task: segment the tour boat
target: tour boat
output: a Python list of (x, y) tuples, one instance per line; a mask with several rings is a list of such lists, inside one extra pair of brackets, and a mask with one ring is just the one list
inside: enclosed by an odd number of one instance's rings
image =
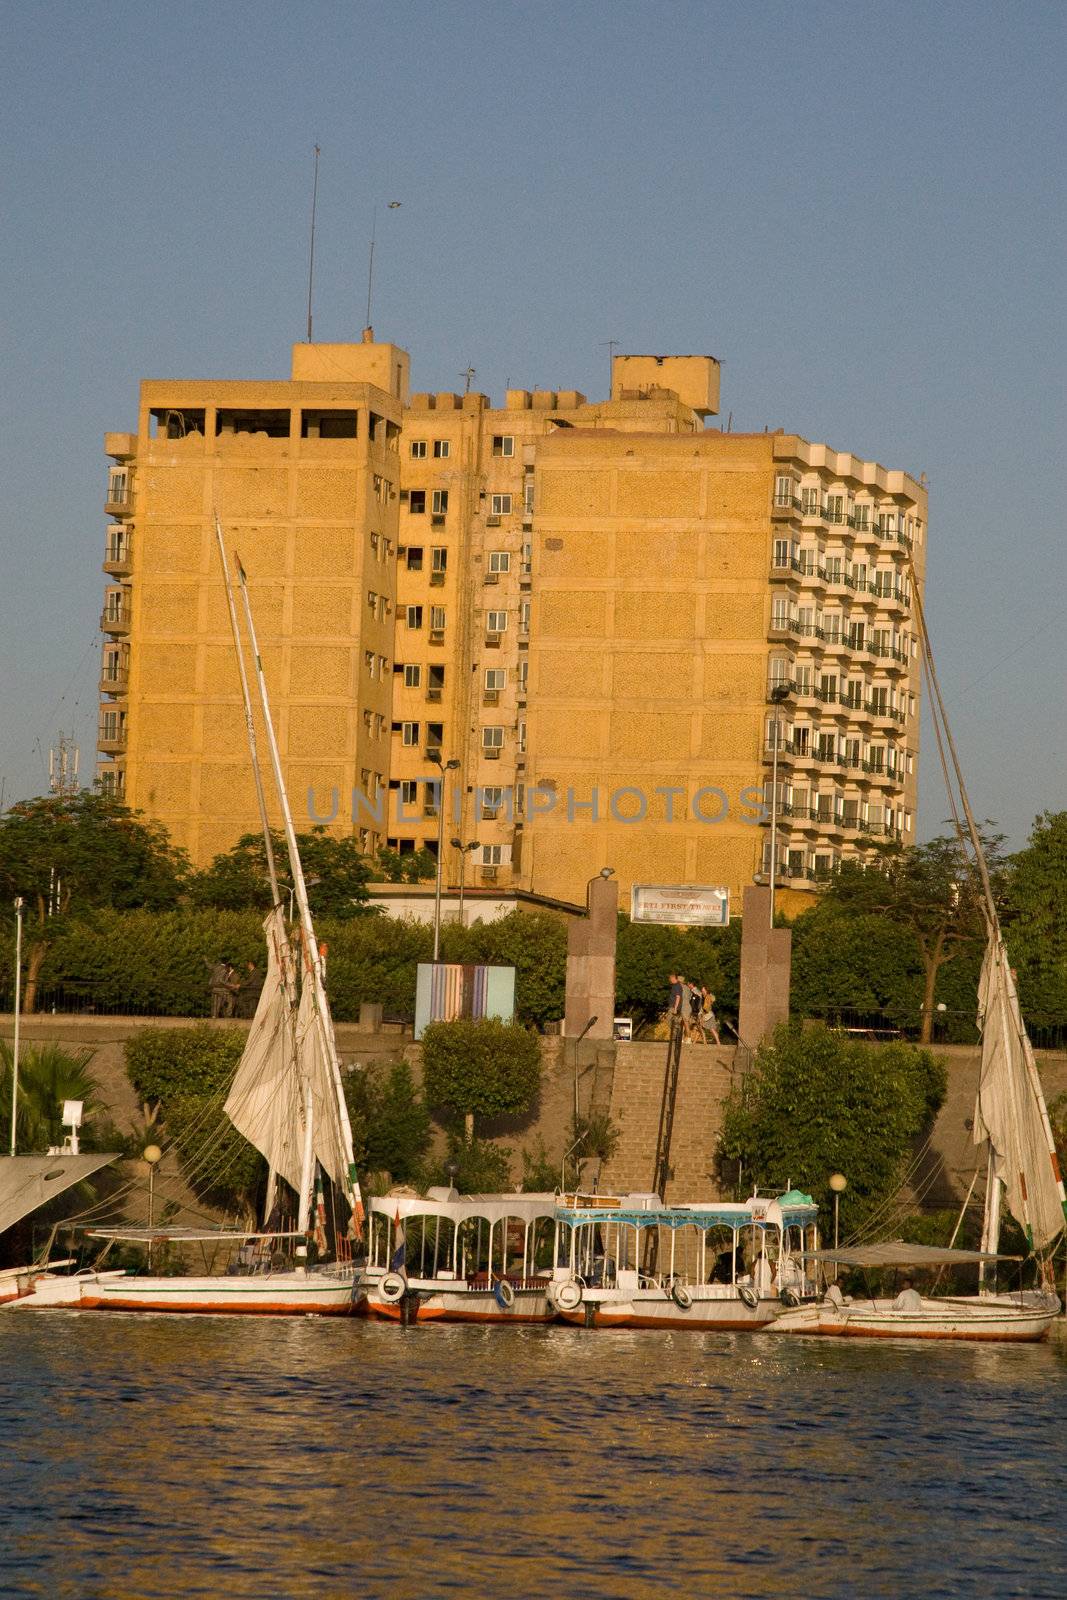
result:
[[(116, 1153), (80, 1152), (75, 1146), (51, 1150), (44, 1154), (12, 1154), (0, 1158), (0, 1235), (71, 1187), (117, 1159)], [(73, 1260), (34, 1263), (0, 1270), (0, 1306), (21, 1303), (47, 1282), (58, 1297), (62, 1292), (61, 1286), (74, 1280), (60, 1276), (63, 1268), (73, 1265)]]
[(377, 1319), (407, 1324), (427, 1322), (548, 1323), (557, 1315), (548, 1297), (555, 1227), (556, 1195), (521, 1193), (462, 1196), (453, 1188), (430, 1188), (424, 1198), (407, 1192), (371, 1199), (369, 1210), (368, 1261), (359, 1285), (356, 1312)]
[(783, 1306), (800, 1306), (817, 1291), (807, 1258), (818, 1247), (817, 1208), (810, 1197), (793, 1190), (774, 1199), (756, 1195), (742, 1203), (718, 1202), (665, 1206), (657, 1194), (633, 1194), (616, 1197), (577, 1194), (563, 1197), (557, 1208), (556, 1264), (546, 1293), (560, 1320), (581, 1326), (751, 1331), (767, 1326)]
[[(90, 1237), (104, 1242), (144, 1245), (149, 1256), (164, 1243), (224, 1247), (231, 1264), (223, 1274), (168, 1276), (153, 1273), (93, 1274), (70, 1280), (76, 1300), (57, 1302), (53, 1292), (25, 1296), (25, 1308), (75, 1303), (83, 1309), (213, 1314), (334, 1315), (352, 1314), (357, 1273), (350, 1246), (362, 1231), (363, 1210), (332, 1020), (324, 985), (323, 957), (315, 936), (243, 571), (237, 564), (245, 617), (284, 830), (292, 885), (298, 912), (299, 940), (292, 939), (283, 910), (256, 746), (251, 700), (221, 531), (215, 522), (245, 711), (252, 767), (264, 836), (272, 906), (266, 918), (267, 972), (257, 1009), (224, 1109), (229, 1121), (265, 1158), (269, 1166), (263, 1226), (259, 1228), (197, 1231), (123, 1226), (91, 1229)], [(295, 1196), (296, 1228), (277, 1225), (283, 1183)], [(308, 1249), (313, 1243), (318, 1259), (312, 1265)]]

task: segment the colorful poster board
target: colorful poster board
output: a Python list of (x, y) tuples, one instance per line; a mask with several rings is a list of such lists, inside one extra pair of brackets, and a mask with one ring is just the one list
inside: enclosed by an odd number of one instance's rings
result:
[(513, 1021), (515, 1006), (515, 969), (511, 967), (437, 962), (419, 964), (417, 970), (415, 1039), (420, 1040), (427, 1023), (468, 1018), (492, 1017), (508, 1022)]

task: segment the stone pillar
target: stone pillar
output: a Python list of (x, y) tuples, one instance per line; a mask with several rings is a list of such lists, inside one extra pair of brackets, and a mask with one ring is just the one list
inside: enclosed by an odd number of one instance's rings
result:
[(569, 923), (564, 1036), (575, 1039), (594, 1015), (597, 1020), (585, 1036), (591, 1039), (612, 1039), (615, 1001), (615, 960), (617, 929), (618, 884), (615, 879), (598, 876), (590, 881), (587, 892), (587, 916)]
[(777, 1024), (788, 1019), (789, 1014), (791, 951), (791, 929), (770, 927), (770, 889), (763, 886), (749, 886), (744, 889), (743, 902), (738, 1035), (744, 1045), (755, 1049)]

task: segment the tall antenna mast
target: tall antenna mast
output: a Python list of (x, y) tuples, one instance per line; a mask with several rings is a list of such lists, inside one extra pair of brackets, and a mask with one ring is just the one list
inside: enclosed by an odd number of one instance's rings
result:
[(313, 320), (312, 311), (313, 289), (314, 259), (318, 171), (319, 165), (320, 147), (316, 144), (314, 148), (314, 168), (313, 191), (310, 232), (309, 271), (307, 317), (307, 342), (312, 342), (312, 332)]
[(73, 736), (61, 732), (58, 737), (57, 744), (49, 750), (49, 793), (62, 796), (70, 796), (78, 793), (80, 787), (79, 776), (80, 753)]
[[(367, 297), (365, 326), (366, 330), (371, 330), (371, 317), (373, 273), (376, 232), (377, 203), (375, 204), (372, 216), (372, 230), (369, 253)], [(397, 200), (388, 202), (388, 209), (392, 211), (400, 208), (402, 203)]]

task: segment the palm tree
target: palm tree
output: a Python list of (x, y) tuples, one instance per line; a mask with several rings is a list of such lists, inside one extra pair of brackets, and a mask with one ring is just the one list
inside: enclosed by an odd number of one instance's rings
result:
[[(63, 1101), (68, 1100), (81, 1101), (86, 1119), (103, 1109), (99, 1099), (98, 1086), (87, 1069), (95, 1051), (88, 1049), (70, 1051), (55, 1043), (45, 1043), (20, 1050), (18, 1083), (17, 1147), (22, 1153), (42, 1151), (62, 1143), (64, 1132), (61, 1116)], [(10, 1138), (10, 1111), (12, 1051), (6, 1040), (0, 1042), (0, 1115), (7, 1112), (8, 1142)], [(91, 1135), (87, 1138), (83, 1134), (83, 1143), (92, 1148)]]

